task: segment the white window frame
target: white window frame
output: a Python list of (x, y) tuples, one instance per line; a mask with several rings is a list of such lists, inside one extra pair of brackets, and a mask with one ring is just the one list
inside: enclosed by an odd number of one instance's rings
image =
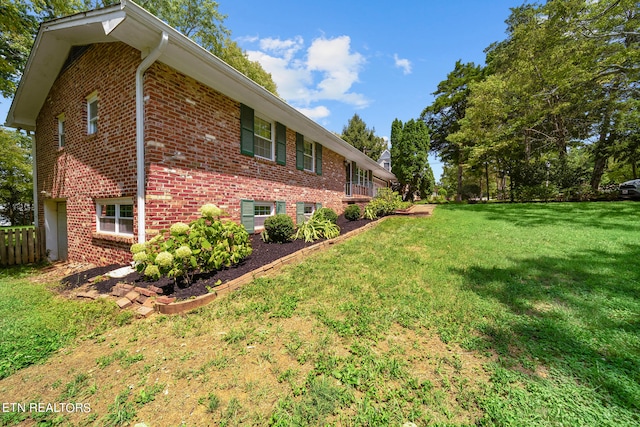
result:
[[(269, 217), (275, 215), (276, 209), (276, 203), (269, 201), (254, 201), (254, 230), (260, 230), (264, 229), (264, 220)], [(270, 207), (270, 215), (256, 215), (255, 211), (257, 207)]]
[[(100, 199), (96, 200), (96, 231), (99, 233), (124, 236), (130, 237), (133, 236), (133, 232), (134, 226), (133, 222), (134, 218), (133, 205), (133, 200), (130, 198), (119, 198), (117, 199)], [(101, 219), (114, 219), (114, 231), (106, 230), (101, 229)], [(115, 205), (115, 211), (113, 216), (102, 215), (102, 206), (107, 206), (110, 205)], [(121, 206), (131, 206), (132, 217), (121, 217)], [(122, 221), (128, 221), (131, 220), (131, 232), (120, 231)]]
[[(98, 111), (98, 104), (99, 98), (97, 92), (93, 92), (93, 93), (89, 95), (86, 99), (87, 103), (87, 134), (90, 135), (97, 133), (98, 129), (98, 120), (99, 116)], [(95, 103), (95, 116), (92, 116), (91, 105)]]
[[(311, 218), (315, 212), (316, 208), (316, 204), (314, 203), (304, 203), (304, 215), (308, 221)], [(308, 208), (310, 212), (307, 212)]]
[(63, 113), (57, 116), (58, 128), (58, 148), (60, 149), (64, 148), (65, 144), (65, 114)]
[[(305, 139), (304, 138), (303, 151), (303, 170), (311, 172), (315, 172), (316, 154), (316, 146), (315, 142)], [(311, 160), (311, 167), (310, 169), (306, 167), (306, 161), (309, 157)], [(307, 154), (307, 144), (311, 144), (311, 155)]]
[[(268, 119), (261, 115), (254, 114), (254, 155), (257, 157), (268, 160), (273, 161), (275, 160), (275, 128), (273, 120)], [(268, 141), (270, 144), (270, 153), (269, 157), (265, 157), (258, 154), (256, 154), (256, 143), (255, 145), (256, 137), (263, 141)], [(260, 120), (269, 124), (271, 137), (270, 139), (265, 138), (256, 132), (257, 128), (257, 120)]]
[(369, 171), (356, 166), (356, 183), (359, 185), (365, 186), (369, 185), (370, 181), (369, 180)]

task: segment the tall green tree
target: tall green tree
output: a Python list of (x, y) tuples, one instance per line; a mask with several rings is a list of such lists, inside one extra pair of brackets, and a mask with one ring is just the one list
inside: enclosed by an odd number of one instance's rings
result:
[(375, 135), (375, 129), (369, 129), (364, 121), (363, 121), (358, 114), (354, 114), (346, 126), (343, 127), (341, 138), (371, 158), (377, 161), (382, 153), (386, 148), (386, 143), (383, 138)]
[[(211, 0), (139, 0), (138, 4), (181, 32), (242, 73), (271, 92), (277, 95), (277, 88), (270, 74), (266, 72), (258, 62), (249, 60), (245, 52), (230, 38), (231, 32), (222, 24), (227, 17), (218, 11), (218, 3)], [(108, 6), (119, 2), (115, 0), (0, 0), (0, 30), (2, 31), (0, 43), (0, 91), (4, 97), (11, 97), (19, 80), (38, 29), (37, 22), (53, 19), (71, 14)]]
[(463, 64), (459, 59), (455, 65), (454, 70), (447, 75), (447, 79), (438, 84), (437, 90), (433, 93), (436, 97), (432, 105), (425, 108), (420, 117), (427, 125), (430, 131), (431, 141), (431, 151), (437, 153), (442, 161), (457, 165), (458, 173), (456, 197), (460, 201), (462, 194), (463, 166), (465, 159), (465, 141), (460, 140), (454, 141), (449, 140), (448, 136), (460, 130), (460, 121), (464, 118), (471, 84), (484, 78), (483, 68), (472, 63)]
[(27, 4), (23, 2), (17, 2), (9, 0), (0, 0), (0, 94), (4, 97), (10, 98), (15, 91), (17, 83), (26, 64), (31, 46), (33, 42), (33, 36), (37, 30), (37, 21), (35, 17), (29, 13), (29, 9)]
[(0, 128), (0, 164), (0, 215), (9, 220), (12, 225), (26, 225), (31, 223), (32, 219), (31, 215), (33, 202), (33, 192), (31, 158), (31, 139), (18, 132), (13, 132)]
[(403, 190), (405, 200), (411, 200), (415, 194), (419, 194), (421, 198), (426, 198), (433, 190), (435, 182), (432, 170), (428, 161), (428, 156), (430, 145), (429, 131), (425, 123), (421, 120), (412, 119), (403, 124), (400, 120), (396, 119), (392, 122), (391, 139), (391, 155), (392, 171), (396, 176)]

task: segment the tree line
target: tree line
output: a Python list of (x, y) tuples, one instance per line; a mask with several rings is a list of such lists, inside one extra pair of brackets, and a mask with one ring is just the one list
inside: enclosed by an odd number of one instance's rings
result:
[(634, 0), (551, 0), (543, 4), (525, 4), (512, 10), (507, 22), (507, 38), (486, 48), (486, 67), (459, 61), (437, 88), (434, 102), (424, 109), (420, 117), (430, 129), (431, 148), (445, 163), (443, 183), (460, 196), (493, 192), (501, 197), (521, 200), (558, 198), (577, 199), (591, 197), (607, 185), (638, 177), (638, 163), (640, 159), (640, 4)]

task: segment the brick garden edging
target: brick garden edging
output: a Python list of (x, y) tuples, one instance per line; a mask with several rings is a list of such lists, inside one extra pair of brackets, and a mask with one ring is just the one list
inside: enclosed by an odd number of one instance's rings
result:
[(371, 222), (359, 228), (339, 236), (333, 239), (327, 240), (305, 248), (291, 254), (243, 275), (233, 280), (213, 288), (213, 292), (189, 300), (164, 304), (156, 301), (155, 306), (156, 311), (163, 314), (177, 314), (192, 310), (206, 305), (212, 302), (219, 296), (226, 294), (252, 282), (255, 278), (270, 276), (280, 271), (285, 265), (292, 264), (302, 261), (304, 257), (310, 253), (325, 249), (330, 246), (343, 241), (376, 226), (388, 217), (384, 217), (376, 221)]

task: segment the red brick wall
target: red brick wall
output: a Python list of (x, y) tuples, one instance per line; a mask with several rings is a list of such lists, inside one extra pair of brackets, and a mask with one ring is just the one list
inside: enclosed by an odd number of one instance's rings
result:
[[(147, 216), (147, 229), (150, 235), (176, 221), (188, 221), (196, 217), (198, 208), (205, 203), (215, 203), (227, 211), (233, 220), (240, 221), (240, 200), (286, 201), (288, 214), (295, 218), (295, 202), (320, 203), (341, 213), (343, 209), (344, 172), (343, 157), (323, 148), (322, 176), (296, 169), (295, 129), (287, 129), (287, 157), (285, 166), (240, 154), (240, 104), (162, 64), (156, 63), (146, 73), (145, 80)], [(54, 84), (37, 118), (36, 145), (40, 224), (44, 222), (43, 200), (67, 200), (69, 259), (101, 264), (130, 262), (129, 246), (135, 238), (113, 238), (96, 232), (95, 200), (101, 198), (132, 197), (136, 211), (135, 104), (135, 70), (141, 60), (139, 52), (122, 43), (93, 45), (62, 72)], [(86, 97), (95, 91), (99, 92), (98, 133), (87, 136)], [(57, 118), (63, 112), (66, 118), (66, 147), (58, 149)]]
[[(341, 213), (343, 209), (344, 185), (344, 158), (323, 147), (322, 175), (296, 170), (295, 129), (287, 129), (286, 165), (240, 154), (240, 104), (162, 64), (154, 64), (146, 73), (146, 94), (150, 96), (146, 106), (146, 131), (148, 172), (147, 183), (147, 228), (150, 233), (169, 226), (172, 221), (194, 219), (200, 206), (206, 203), (213, 203), (224, 209), (234, 221), (240, 221), (240, 199), (261, 201), (286, 201), (288, 214), (295, 220), (296, 202), (320, 203)], [(179, 158), (173, 157), (177, 151), (181, 154)]]
[[(70, 260), (106, 264), (129, 261), (128, 248), (134, 239), (109, 239), (96, 233), (95, 198), (135, 197), (136, 188), (135, 129), (135, 70), (141, 60), (139, 52), (122, 43), (92, 45), (58, 76), (37, 118), (36, 147), (39, 208), (39, 222), (44, 223), (43, 201), (55, 199), (67, 200), (68, 255)], [(86, 98), (96, 90), (98, 94), (98, 132), (91, 135), (87, 135), (87, 111)], [(66, 143), (64, 148), (58, 150), (58, 131), (57, 118), (61, 113), (65, 114)]]

